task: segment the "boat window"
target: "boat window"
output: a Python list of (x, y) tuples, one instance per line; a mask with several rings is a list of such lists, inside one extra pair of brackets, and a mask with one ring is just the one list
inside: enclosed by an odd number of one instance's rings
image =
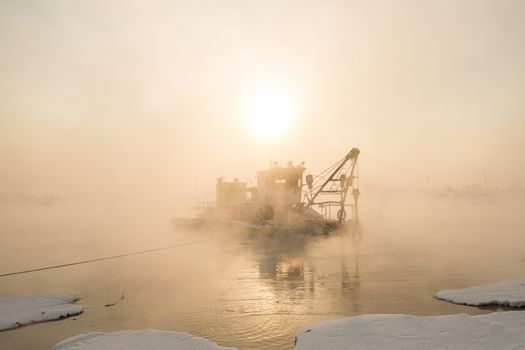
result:
[(300, 187), (300, 184), (299, 179), (295, 177), (292, 177), (288, 179), (287, 184), (288, 182), (288, 187), (293, 189), (297, 187)]

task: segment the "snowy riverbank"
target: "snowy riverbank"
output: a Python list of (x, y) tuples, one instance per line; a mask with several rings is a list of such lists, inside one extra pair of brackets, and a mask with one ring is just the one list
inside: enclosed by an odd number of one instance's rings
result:
[(523, 348), (525, 341), (525, 335), (523, 331), (525, 323), (525, 311), (509, 311), (477, 316), (463, 314), (425, 317), (399, 314), (387, 315), (363, 315), (328, 321), (302, 329), (297, 333), (296, 350), (310, 350), (327, 349), (331, 350), (362, 349), (388, 349), (392, 350), (401, 349), (405, 350), (412, 349), (416, 350), (433, 349), (465, 349), (488, 350), (498, 349), (502, 350), (518, 349)]
[(0, 298), (0, 331), (4, 330), (13, 329), (25, 325), (46, 321), (55, 320), (82, 313), (82, 307), (73, 303), (79, 300), (79, 297), (64, 295), (38, 295), (15, 297), (10, 297)]
[(119, 350), (117, 349), (136, 350), (146, 350), (144, 349), (164, 350), (235, 350), (235, 348), (225, 347), (221, 347), (210, 341), (187, 333), (169, 331), (151, 330), (144, 330), (140, 331), (124, 331), (109, 333), (104, 333), (98, 332), (79, 335), (65, 340), (59, 343), (50, 350), (85, 350), (106, 349)]
[(435, 294), (436, 298), (458, 304), (462, 304), (474, 306), (484, 306), (493, 305), (513, 307), (525, 307), (525, 280), (519, 280), (515, 281), (510, 281), (487, 285), (483, 286), (452, 290), (441, 291)]

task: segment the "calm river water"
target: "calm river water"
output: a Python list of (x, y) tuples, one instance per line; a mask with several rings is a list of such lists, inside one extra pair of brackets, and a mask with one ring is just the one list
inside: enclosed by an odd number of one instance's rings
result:
[[(235, 346), (241, 349), (293, 349), (295, 332), (304, 326), (324, 320), (366, 313), (407, 313), (421, 315), (433, 315), (465, 312), (473, 315), (489, 311), (455, 305), (433, 299), (435, 291), (525, 277), (525, 199), (494, 197), (456, 198), (404, 197), (391, 196), (363, 196), (360, 209), (361, 221), (361, 238), (347, 235), (320, 237), (300, 236), (271, 237), (241, 232), (187, 232), (174, 230), (169, 220), (176, 210), (143, 200), (139, 206), (116, 200), (88, 203), (71, 201), (54, 205), (0, 204), (0, 273), (118, 254), (179, 243), (201, 241), (194, 244), (153, 253), (10, 277), (0, 278), (0, 297), (44, 293), (79, 294), (84, 311), (82, 315), (60, 321), (44, 323), (0, 333), (0, 349), (20, 349), (47, 350), (63, 339), (86, 332), (153, 328), (188, 332), (211, 340), (221, 345)], [(127, 289), (127, 297), (114, 307), (103, 307), (117, 298)]]

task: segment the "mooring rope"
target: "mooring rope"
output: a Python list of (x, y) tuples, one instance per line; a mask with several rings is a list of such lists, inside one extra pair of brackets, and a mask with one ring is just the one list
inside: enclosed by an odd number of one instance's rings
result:
[(193, 241), (156, 248), (146, 250), (138, 251), (116, 255), (97, 258), (56, 265), (37, 268), (19, 271), (0, 274), (0, 278), (10, 276), (29, 273), (66, 267), (90, 263), (95, 262), (126, 257), (135, 255), (139, 255), (169, 249), (201, 243), (210, 240), (201, 240), (197, 241)]

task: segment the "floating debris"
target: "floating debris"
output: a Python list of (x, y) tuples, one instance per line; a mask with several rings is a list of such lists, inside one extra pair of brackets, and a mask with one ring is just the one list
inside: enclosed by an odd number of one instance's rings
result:
[(114, 303), (106, 304), (105, 307), (110, 307), (116, 305), (117, 303), (125, 298), (127, 291), (128, 290), (124, 290), (124, 292), (122, 294)]

